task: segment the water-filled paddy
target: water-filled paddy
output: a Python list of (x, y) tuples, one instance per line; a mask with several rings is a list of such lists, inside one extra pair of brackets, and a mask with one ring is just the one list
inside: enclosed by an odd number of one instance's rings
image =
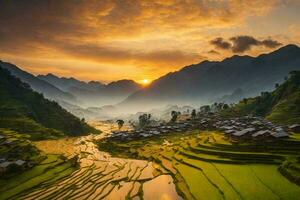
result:
[[(195, 131), (187, 133), (177, 133), (172, 135), (164, 136), (160, 138), (144, 139), (136, 141), (124, 142), (110, 140), (106, 140), (98, 144), (100, 148), (109, 150), (113, 154), (117, 153), (126, 157), (142, 158), (157, 163), (172, 176), (178, 193), (185, 199), (297, 199), (300, 194), (300, 187), (288, 179), (279, 171), (279, 167), (288, 160), (295, 160), (299, 153), (299, 141), (295, 140), (296, 136), (291, 140), (276, 141), (263, 144), (247, 142), (249, 143), (234, 144), (221, 133), (213, 132), (200, 132)], [(297, 162), (293, 162), (294, 166), (298, 166)], [(106, 148), (108, 144), (111, 148)]]
[[(178, 133), (160, 137), (127, 142), (113, 141), (106, 140), (102, 135), (60, 139), (36, 142), (37, 147), (48, 154), (48, 158), (40, 165), (21, 175), (22, 179), (8, 180), (7, 188), (2, 188), (0, 199), (11, 197), (11, 199), (123, 199), (236, 199), (297, 199), (300, 195), (300, 187), (283, 176), (278, 169), (282, 162), (294, 161), (299, 152), (297, 136), (291, 138), (291, 145), (270, 144), (263, 148), (260, 144), (233, 144), (220, 133), (195, 131), (186, 133)], [(70, 166), (67, 162), (60, 159), (59, 153), (69, 158), (78, 156), (79, 166), (75, 168)], [(293, 162), (293, 166), (298, 166), (297, 162)]]

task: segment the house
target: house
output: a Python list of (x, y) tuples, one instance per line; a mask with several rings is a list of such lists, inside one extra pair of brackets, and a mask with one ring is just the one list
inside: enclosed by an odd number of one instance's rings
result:
[(283, 130), (282, 131), (270, 133), (272, 134), (270, 135), (274, 137), (277, 138), (289, 137), (289, 134)]
[(255, 138), (259, 138), (269, 136), (272, 132), (268, 130), (262, 130), (258, 131), (256, 133), (252, 134), (252, 137)]
[(226, 134), (231, 134), (237, 131), (233, 130), (227, 130), (223, 132)]
[(23, 160), (18, 160), (14, 162), (15, 164), (19, 166), (23, 166), (26, 162)]
[(294, 124), (290, 126), (287, 128), (292, 132), (300, 133), (300, 124)]
[(1, 163), (0, 164), (0, 173), (2, 173), (6, 172), (8, 167), (11, 163), (12, 162), (6, 161)]
[(246, 137), (248, 136), (256, 130), (255, 128), (247, 128), (245, 129), (244, 129), (240, 131), (235, 132), (231, 134), (232, 138), (238, 139), (236, 138)]

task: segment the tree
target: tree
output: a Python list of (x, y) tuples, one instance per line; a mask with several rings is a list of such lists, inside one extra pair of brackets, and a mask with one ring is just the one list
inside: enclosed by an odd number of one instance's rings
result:
[(117, 122), (119, 130), (123, 127), (124, 123), (124, 120), (120, 119), (119, 119), (115, 122)]
[(229, 106), (228, 104), (224, 104), (222, 109), (226, 110), (227, 108), (228, 110)]
[(195, 119), (196, 117), (196, 111), (197, 110), (193, 109), (191, 115), (192, 119)]
[(200, 107), (200, 112), (202, 113), (206, 113), (210, 112), (210, 106), (209, 105), (205, 105)]
[(151, 114), (143, 114), (139, 116), (139, 127), (141, 128), (145, 127), (150, 124)]
[(173, 123), (175, 123), (179, 114), (179, 112), (173, 111), (171, 113), (171, 118), (170, 122)]
[(276, 90), (279, 86), (279, 84), (277, 82), (275, 85)]

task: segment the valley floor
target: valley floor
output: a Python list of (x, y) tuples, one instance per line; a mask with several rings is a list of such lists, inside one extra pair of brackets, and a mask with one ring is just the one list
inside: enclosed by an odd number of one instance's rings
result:
[[(291, 138), (281, 141), (277, 141), (270, 143), (233, 143), (220, 132), (208, 132), (190, 131), (190, 132), (170, 134), (153, 138), (125, 142), (106, 140), (105, 134), (36, 142), (35, 145), (41, 150), (47, 153), (48, 157), (42, 164), (20, 175), (18, 179), (8, 180), (5, 189), (1, 188), (0, 199), (133, 199), (212, 199), (297, 199), (300, 195), (300, 187), (281, 174), (293, 175), (299, 173), (300, 165), (297, 160), (300, 149), (300, 134), (294, 134)], [(79, 166), (75, 168), (62, 161), (59, 155), (63, 155), (68, 158), (78, 156)], [(110, 127), (106, 125), (107, 129), (106, 134), (110, 131)]]

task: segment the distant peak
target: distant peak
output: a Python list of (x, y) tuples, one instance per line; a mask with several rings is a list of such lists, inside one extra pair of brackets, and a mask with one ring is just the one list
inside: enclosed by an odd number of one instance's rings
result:
[(295, 48), (299, 49), (299, 46), (298, 46), (294, 44), (289, 44), (280, 48), (281, 49), (285, 49), (283, 48), (291, 49)]
[(53, 75), (55, 74), (49, 73), (45, 76), (48, 77), (52, 77), (55, 78), (53, 77), (57, 78), (57, 76)]
[(136, 83), (132, 80), (126, 79), (121, 79), (123, 80), (119, 80), (111, 82), (110, 84), (124, 83)]
[(238, 55), (236, 54), (230, 57), (224, 59), (227, 60), (233, 59), (234, 60), (244, 58), (254, 58), (248, 55)]

